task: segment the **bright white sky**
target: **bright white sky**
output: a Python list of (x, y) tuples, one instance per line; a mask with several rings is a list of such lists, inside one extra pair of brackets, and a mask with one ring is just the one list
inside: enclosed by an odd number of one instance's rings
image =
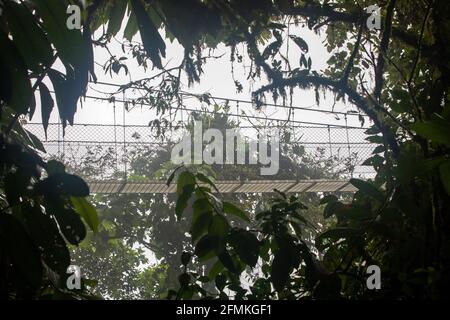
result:
[[(241, 82), (245, 89), (241, 93), (237, 93), (231, 73), (230, 50), (224, 46), (219, 46), (212, 55), (217, 56), (224, 55), (218, 59), (211, 59), (204, 67), (204, 73), (201, 77), (201, 82), (188, 89), (186, 77), (184, 77), (182, 90), (193, 93), (209, 93), (217, 97), (251, 100), (251, 92), (267, 82), (264, 78), (259, 83), (252, 83), (246, 80), (247, 76), (241, 64), (235, 63), (235, 78)], [(95, 101), (88, 98), (83, 104), (83, 109), (79, 108), (75, 116), (75, 123), (91, 123), (114, 124), (114, 116), (112, 104), (104, 101)], [(309, 56), (312, 60), (312, 70), (320, 71), (325, 68), (329, 55), (322, 42), (325, 35), (317, 35), (306, 27), (290, 25), (290, 33), (300, 36), (309, 44)], [(107, 51), (100, 48), (95, 48), (96, 74), (99, 81), (118, 84), (127, 84), (131, 77), (126, 75), (124, 69), (117, 75), (113, 73), (113, 77), (104, 73), (102, 66), (109, 58)], [(324, 100), (322, 95), (320, 106), (316, 105), (314, 90), (304, 91), (296, 88), (293, 99), (293, 106), (331, 110), (333, 102), (330, 92)], [(293, 120), (320, 123), (345, 124), (344, 119), (337, 120), (334, 115), (299, 110), (295, 110)], [(126, 124), (132, 124), (147, 125), (150, 121), (155, 119), (155, 113), (147, 106), (135, 108), (126, 115)], [(166, 58), (162, 60), (168, 69), (180, 64), (183, 56), (183, 47), (175, 41), (174, 43), (167, 42)], [(144, 71), (130, 55), (126, 61), (132, 80), (145, 78), (161, 71), (157, 69)], [(290, 40), (288, 57), (293, 69), (299, 65), (300, 49)], [(286, 119), (288, 114), (288, 109), (278, 109), (268, 106), (265, 110), (266, 115), (273, 118)], [(112, 40), (110, 47), (111, 52), (119, 57), (124, 56), (118, 42)], [(113, 92), (117, 88), (96, 84), (89, 84), (94, 89), (107, 92)], [(343, 111), (354, 110), (354, 106), (337, 103), (334, 108), (335, 111)], [(264, 116), (264, 114), (251, 109), (250, 105), (245, 106), (240, 103), (240, 109), (258, 116)], [(244, 66), (248, 69), (250, 62), (243, 46), (239, 46), (238, 50), (244, 57)], [(117, 123), (122, 123), (122, 105), (117, 102)], [(199, 108), (200, 104), (196, 98), (190, 98), (188, 104), (190, 108)], [(356, 116), (350, 116), (348, 124), (354, 126), (361, 126)], [(38, 108), (31, 122), (41, 122), (38, 100)], [(58, 122), (56, 107), (49, 122)], [(86, 94), (94, 96), (105, 96), (91, 89)], [(231, 103), (231, 113), (236, 113), (235, 103)], [(280, 49), (286, 56), (286, 44)], [(133, 98), (133, 92), (127, 92), (127, 98)], [(132, 40), (140, 41), (139, 32)], [(116, 35), (119, 40), (122, 36), (123, 30)], [(272, 102), (269, 94), (266, 102)], [(122, 94), (116, 97), (122, 99)], [(282, 104), (281, 98), (277, 103)]]

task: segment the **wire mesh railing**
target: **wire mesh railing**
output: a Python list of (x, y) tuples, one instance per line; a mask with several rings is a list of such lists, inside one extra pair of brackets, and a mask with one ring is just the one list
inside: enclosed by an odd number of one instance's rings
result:
[[(134, 179), (139, 176), (154, 180), (167, 177), (159, 173), (162, 167), (167, 169), (172, 147), (182, 133), (170, 131), (171, 134), (157, 137), (151, 127), (142, 125), (77, 124), (65, 127), (64, 134), (60, 123), (50, 123), (47, 129), (47, 139), (41, 123), (27, 123), (24, 127), (41, 139), (46, 150), (46, 159), (58, 159), (64, 162), (69, 170), (78, 174), (89, 180)], [(347, 179), (351, 177), (372, 178), (375, 173), (371, 167), (363, 165), (364, 161), (370, 157), (376, 145), (365, 140), (365, 129), (352, 127), (314, 126), (291, 125), (280, 127), (280, 156), (278, 173), (270, 176), (260, 176), (253, 165), (212, 165), (213, 169), (217, 174), (219, 180), (234, 180), (243, 179), (262, 180)], [(247, 142), (256, 137), (258, 128), (241, 126), (241, 133)]]

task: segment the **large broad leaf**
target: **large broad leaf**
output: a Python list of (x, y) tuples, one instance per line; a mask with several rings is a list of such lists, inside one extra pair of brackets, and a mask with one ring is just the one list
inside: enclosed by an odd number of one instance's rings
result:
[(188, 184), (190, 185), (185, 185), (182, 192), (178, 197), (176, 204), (175, 211), (177, 218), (180, 219), (183, 213), (186, 208), (190, 198), (191, 198), (192, 194), (194, 191), (194, 185)]
[(286, 285), (289, 278), (290, 278), (290, 274), (292, 270), (292, 266), (290, 254), (290, 250), (278, 250), (275, 254), (272, 265), (271, 272), (271, 281), (275, 289), (279, 292), (283, 290)]
[(294, 240), (290, 237), (286, 238), (277, 240), (279, 248), (275, 253), (271, 271), (271, 280), (273, 284), (275, 289), (279, 292), (283, 290), (287, 283), (291, 273), (293, 269), (298, 267), (301, 261), (301, 249), (294, 244)]
[(0, 61), (0, 74), (2, 75), (0, 78), (0, 100), (7, 102), (11, 100), (13, 92), (12, 88), (13, 86), (13, 82), (11, 73), (6, 65), (3, 64), (3, 61)]
[(24, 206), (21, 210), (21, 217), (25, 226), (33, 240), (39, 248), (43, 259), (48, 266), (53, 270), (61, 274), (65, 273), (70, 263), (70, 254), (66, 244), (59, 231), (54, 219), (50, 216), (41, 212), (41, 210), (37, 207)]
[(384, 196), (382, 192), (375, 186), (369, 182), (358, 179), (352, 178), (354, 179), (350, 179), (350, 183), (354, 186), (360, 191), (364, 194), (377, 200), (381, 202), (383, 202), (385, 197)]
[(210, 212), (213, 211), (213, 207), (209, 200), (207, 198), (203, 197), (204, 198), (199, 198), (195, 200), (192, 206), (194, 217), (198, 216), (206, 212)]
[(326, 207), (325, 207), (323, 215), (325, 219), (326, 218), (331, 217), (331, 216), (336, 214), (344, 209), (345, 209), (345, 205), (342, 203), (338, 201), (332, 201), (328, 203), (327, 203)]
[(47, 130), (51, 113), (54, 107), (54, 101), (50, 94), (49, 90), (45, 84), (41, 83), (39, 86), (39, 89), (41, 101), (41, 116), (46, 138), (47, 140)]
[(179, 176), (177, 183), (177, 193), (178, 197), (175, 209), (176, 216), (179, 219), (187, 206), (188, 202), (192, 195), (195, 189), (195, 178), (192, 173), (186, 171), (182, 171)]
[(162, 65), (160, 55), (165, 58), (165, 44), (157, 29), (151, 20), (142, 3), (140, 0), (130, 0), (137, 22), (140, 32), (142, 41), (147, 54), (155, 66), (162, 69)]
[(180, 195), (184, 192), (184, 188), (187, 186), (191, 185), (194, 186), (195, 184), (195, 178), (193, 174), (187, 171), (184, 171), (180, 173), (180, 174), (177, 181), (177, 194)]
[(245, 221), (250, 222), (250, 220), (247, 215), (247, 213), (233, 204), (229, 202), (225, 202), (224, 200), (223, 205), (223, 211), (227, 214), (235, 216)]
[(208, 278), (211, 279), (215, 279), (215, 278), (224, 268), (223, 264), (219, 261), (221, 260), (217, 260), (211, 268), (208, 274)]
[(38, 249), (24, 228), (16, 218), (8, 214), (2, 213), (0, 216), (0, 240), (2, 245), (2, 249), (6, 250), (7, 254), (10, 258), (13, 265), (17, 270), (22, 278), (33, 288), (37, 288), (40, 286), (43, 272), (40, 254)]
[(138, 30), (138, 26), (136, 17), (133, 12), (131, 12), (126, 26), (124, 32), (124, 38), (129, 41), (133, 41), (132, 40), (134, 36), (137, 32)]
[(358, 233), (358, 230), (351, 228), (342, 227), (338, 227), (336, 228), (327, 230), (319, 235), (318, 238), (328, 238), (332, 239), (337, 240), (341, 238), (347, 238), (354, 235)]
[(308, 45), (304, 39), (298, 36), (292, 35), (290, 35), (290, 37), (303, 52), (306, 53), (310, 50), (309, 49)]
[(71, 197), (71, 201), (73, 205), (76, 212), (81, 215), (81, 216), (95, 234), (98, 230), (98, 216), (97, 212), (95, 208), (86, 198), (82, 197)]
[(195, 241), (206, 232), (207, 232), (212, 220), (212, 216), (211, 212), (207, 211), (205, 212), (201, 212), (200, 214), (196, 214), (194, 211), (194, 216), (192, 224), (191, 231), (192, 240)]
[(48, 208), (49, 213), (53, 215), (58, 223), (60, 231), (64, 236), (67, 241), (74, 245), (78, 245), (86, 236), (86, 229), (80, 217), (70, 205), (59, 198), (48, 198), (46, 202), (46, 208)]
[(30, 97), (29, 108), (28, 115), (29, 113), (29, 120), (31, 121), (34, 115), (36, 108), (36, 101), (35, 96), (33, 91)]
[(195, 254), (201, 259), (207, 256), (210, 257), (211, 252), (212, 253), (216, 253), (221, 252), (223, 247), (219, 238), (218, 237), (214, 237), (210, 235), (204, 235), (197, 243), (195, 249)]
[(79, 96), (75, 94), (73, 90), (69, 87), (72, 79), (68, 79), (65, 75), (58, 71), (52, 69), (48, 71), (48, 75), (52, 81), (55, 92), (60, 117), (63, 123), (63, 127), (65, 127), (67, 123), (73, 124), (73, 117), (76, 111)]
[(191, 259), (192, 255), (191, 253), (187, 252), (183, 252), (181, 257), (181, 261), (184, 266), (187, 266), (189, 263)]
[(249, 266), (253, 268), (256, 264), (258, 260), (259, 254), (260, 244), (258, 240), (254, 234), (250, 232), (242, 230), (238, 232), (234, 233), (230, 236), (230, 242), (237, 252), (241, 260)]
[(411, 128), (417, 133), (422, 136), (434, 142), (438, 143), (442, 143), (450, 145), (450, 123), (439, 115), (435, 114), (430, 121), (413, 124)]
[(32, 87), (28, 75), (27, 68), (20, 53), (12, 41), (0, 29), (0, 70), (3, 71), (0, 78), (2, 78), (1, 82), (4, 87), (1, 92), (2, 96), (1, 98), (16, 112), (22, 114), (26, 114), (29, 108), (32, 94)]
[(450, 196), (450, 161), (447, 160), (446, 162), (442, 163), (439, 167), (439, 171), (441, 180), (446, 190), (447, 194), (449, 194)]
[(77, 197), (83, 197), (88, 196), (90, 192), (89, 187), (84, 180), (79, 177), (75, 175), (64, 173), (58, 173), (52, 175), (36, 184), (35, 189), (35, 193), (48, 196), (63, 195), (67, 195)]
[(43, 21), (43, 25), (49, 39), (55, 47), (58, 53), (58, 56), (67, 64), (77, 67), (81, 65), (85, 56), (82, 36), (81, 31), (76, 29), (70, 30), (66, 24), (68, 16), (66, 12), (68, 4), (68, 1), (64, 0), (34, 0), (39, 14)]
[(22, 167), (19, 167), (16, 171), (7, 173), (4, 177), (4, 190), (6, 198), (8, 201), (9, 205), (14, 206), (20, 203), (20, 198), (28, 193), (28, 189), (30, 182), (31, 176), (29, 172)]
[(35, 135), (29, 131), (25, 129), (24, 130), (27, 136), (31, 142), (29, 145), (29, 146), (34, 148), (45, 153), (46, 153), (45, 147), (44, 146), (41, 140)]
[(89, 26), (85, 26), (83, 32), (83, 42), (84, 48), (86, 55), (84, 61), (83, 59), (83, 64), (79, 70), (78, 82), (79, 90), (79, 94), (85, 95), (88, 81), (89, 81), (89, 74), (91, 75), (94, 82), (97, 82), (97, 78), (95, 74), (94, 61), (94, 52), (93, 47), (91, 30)]
[(225, 217), (221, 215), (215, 215), (212, 219), (211, 223), (209, 227), (209, 235), (214, 236), (220, 237), (224, 237), (228, 234), (229, 230), (229, 225)]
[(316, 237), (316, 245), (319, 250), (323, 250), (325, 247), (323, 244), (323, 240), (326, 239), (331, 239), (332, 241), (336, 241), (343, 238), (346, 239), (354, 236), (358, 234), (358, 230), (352, 228), (342, 227), (338, 227), (336, 228), (327, 230)]
[(221, 274), (220, 274), (215, 277), (215, 283), (216, 287), (219, 291), (223, 291), (224, 288), (226, 284), (227, 278), (225, 275)]
[(127, 6), (127, 1), (119, 0), (112, 0), (111, 2), (113, 3), (111, 8), (108, 22), (108, 26), (107, 33), (112, 36), (116, 35), (120, 29), (124, 18)]
[(218, 194), (219, 192), (219, 191), (215, 185), (211, 180), (210, 178), (205, 175), (201, 173), (197, 173), (196, 176), (199, 181), (206, 183), (212, 187)]
[(339, 276), (335, 274), (325, 275), (321, 277), (318, 283), (315, 287), (313, 292), (313, 296), (317, 299), (336, 299), (340, 297), (341, 285), (341, 280)]
[(55, 174), (61, 174), (65, 173), (65, 165), (59, 161), (57, 160), (49, 160), (47, 163), (47, 165), (46, 170), (49, 176), (51, 176)]
[(231, 256), (230, 255), (227, 251), (228, 250), (223, 250), (218, 256), (219, 260), (229, 271), (233, 273), (237, 273), (239, 272)]
[(49, 42), (44, 33), (37, 24), (34, 17), (26, 6), (10, 1), (5, 1), (5, 12), (10, 30), (13, 37), (13, 40), (29, 68), (35, 72), (41, 72), (43, 66), (49, 67), (53, 60), (53, 50)]
[(329, 194), (331, 195), (327, 195), (323, 197), (320, 201), (321, 206), (323, 204), (324, 204), (332, 202), (338, 201), (338, 199), (335, 195)]

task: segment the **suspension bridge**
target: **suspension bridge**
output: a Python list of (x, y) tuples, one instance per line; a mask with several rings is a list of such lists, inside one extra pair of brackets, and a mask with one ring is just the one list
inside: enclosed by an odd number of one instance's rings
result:
[[(347, 118), (356, 114), (294, 107), (297, 112), (307, 111), (328, 113), (345, 119), (345, 124), (321, 123), (287, 119), (272, 118), (265, 116), (245, 114), (239, 110), (239, 103), (250, 105), (250, 101), (227, 99), (226, 104), (233, 100), (236, 105), (236, 112), (211, 110), (211, 108), (190, 108), (184, 105), (181, 109), (181, 122), (188, 123), (183, 118), (183, 112), (188, 116), (194, 112), (212, 115), (225, 114), (229, 118), (234, 119), (246, 141), (253, 139), (262, 130), (279, 129), (281, 134), (280, 145), (280, 172), (273, 176), (251, 176), (232, 170), (226, 165), (216, 166), (216, 171), (220, 171), (221, 178), (215, 182), (220, 193), (271, 193), (275, 189), (288, 193), (321, 192), (352, 192), (356, 190), (349, 182), (350, 178), (355, 177), (365, 179), (374, 177), (375, 172), (369, 167), (364, 165), (364, 161), (370, 157), (376, 145), (365, 140), (367, 128), (348, 125)], [(49, 123), (46, 136), (41, 123), (27, 123), (23, 127), (38, 137), (43, 143), (47, 159), (57, 159), (65, 163), (68, 171), (82, 176), (88, 183), (92, 193), (106, 194), (123, 193), (173, 193), (177, 190), (174, 184), (167, 186), (165, 180), (168, 175), (158, 175), (158, 171), (169, 161), (171, 144), (179, 137), (172, 127), (166, 128), (170, 135), (156, 136), (149, 125), (137, 125), (126, 120), (129, 105), (134, 104), (136, 100), (128, 98), (93, 96), (89, 96), (85, 98), (113, 105), (114, 119), (112, 124), (98, 123), (77, 123), (63, 129), (61, 122)], [(226, 99), (216, 97), (215, 100)], [(145, 105), (141, 99), (140, 104)]]

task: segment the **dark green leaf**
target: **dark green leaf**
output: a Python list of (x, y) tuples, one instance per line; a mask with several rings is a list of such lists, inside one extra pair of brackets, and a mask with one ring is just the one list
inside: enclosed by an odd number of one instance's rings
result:
[(66, 270), (70, 263), (70, 254), (65, 242), (62, 237), (54, 220), (51, 216), (45, 214), (37, 207), (24, 206), (21, 211), (21, 217), (31, 237), (40, 249), (44, 261), (51, 269), (60, 274), (65, 274)]
[(183, 165), (182, 165), (178, 167), (172, 172), (167, 180), (166, 185), (169, 186), (170, 186), (170, 185), (174, 178), (176, 173), (179, 169), (183, 167)]
[(340, 211), (345, 208), (345, 205), (342, 203), (338, 201), (330, 201), (326, 206), (323, 214), (325, 219), (326, 218), (331, 217), (331, 216), (336, 214)]
[(258, 260), (259, 254), (260, 244), (258, 240), (254, 234), (250, 232), (246, 231), (238, 231), (240, 232), (233, 233), (230, 237), (230, 242), (236, 250), (238, 254), (240, 259), (249, 266), (253, 268), (256, 264)]
[(46, 151), (44, 146), (41, 140), (35, 135), (29, 131), (25, 129), (24, 130), (25, 132), (30, 141), (31, 141), (30, 146), (36, 149), (45, 153)]
[(84, 55), (82, 34), (80, 30), (75, 29), (71, 30), (67, 27), (66, 23), (68, 16), (66, 12), (68, 4), (66, 0), (34, 0), (39, 14), (43, 21), (43, 25), (49, 39), (55, 47), (59, 56), (64, 62), (73, 66), (79, 66), (83, 64)]
[(76, 213), (72, 208), (68, 206), (60, 200), (47, 200), (48, 207), (51, 214), (53, 214), (57, 221), (60, 229), (66, 240), (73, 245), (77, 245), (85, 238), (86, 234), (86, 230), (84, 225), (79, 214)]
[(17, 270), (25, 281), (33, 288), (37, 289), (41, 283), (43, 272), (40, 254), (38, 249), (22, 225), (13, 216), (3, 213), (0, 216), (0, 239), (2, 243), (2, 247), (10, 258), (13, 265)]
[(79, 177), (75, 175), (64, 173), (58, 173), (52, 175), (36, 184), (35, 189), (36, 193), (49, 196), (62, 194), (67, 195), (78, 197), (82, 197), (89, 196), (90, 193), (89, 188), (85, 181)]
[(358, 234), (358, 230), (350, 228), (344, 227), (339, 227), (332, 229), (328, 229), (328, 230), (320, 234), (315, 240), (320, 242), (323, 239), (331, 239), (335, 241), (340, 239), (343, 238), (348, 238)]
[(132, 11), (131, 13), (124, 31), (124, 38), (129, 41), (133, 41), (132, 40), (134, 36), (137, 32), (138, 30), (138, 26), (136, 17)]
[(210, 225), (212, 220), (212, 216), (211, 212), (207, 211), (199, 214), (197, 215), (194, 211), (194, 218), (192, 224), (191, 232), (192, 240), (195, 241), (207, 231)]
[(275, 255), (272, 265), (271, 274), (271, 281), (274, 287), (278, 292), (282, 291), (285, 287), (287, 283), (289, 277), (292, 270), (291, 259), (289, 250), (278, 250)]
[(238, 273), (238, 269), (237, 269), (235, 264), (232, 258), (229, 253), (225, 250), (223, 250), (218, 256), (219, 260), (230, 272), (234, 273)]
[(187, 266), (190, 261), (192, 255), (190, 254), (192, 253), (187, 252), (183, 252), (181, 256), (181, 261), (184, 266)]
[(177, 181), (177, 194), (180, 195), (183, 193), (184, 193), (184, 188), (187, 186), (194, 186), (195, 184), (195, 178), (193, 174), (188, 171), (184, 171), (180, 173), (180, 174)]
[(218, 193), (219, 193), (219, 191), (213, 182), (208, 177), (201, 173), (197, 173), (196, 175), (197, 179), (203, 182), (208, 184), (209, 185)]
[(444, 187), (448, 195), (450, 195), (450, 162), (448, 159), (446, 162), (442, 163), (439, 167), (439, 171), (441, 180)]
[(165, 50), (166, 46), (157, 29), (151, 20), (145, 8), (142, 4), (140, 0), (130, 0), (137, 22), (140, 32), (142, 41), (147, 54), (155, 66), (162, 70), (162, 65), (160, 55), (165, 58)]
[(5, 100), (14, 111), (21, 114), (26, 114), (29, 108), (32, 94), (32, 87), (28, 75), (27, 68), (19, 52), (12, 41), (0, 30), (0, 66), (2, 66), (3, 72), (0, 78), (6, 77), (5, 82), (2, 78), (2, 86), (5, 85), (5, 89), (2, 89), (2, 97), (6, 98)]
[(224, 288), (226, 284), (227, 278), (225, 275), (221, 274), (220, 274), (215, 277), (215, 284), (217, 288), (219, 291), (223, 291)]
[[(72, 126), (75, 112), (76, 112), (79, 95), (73, 90), (72, 85), (75, 80), (72, 78), (68, 78), (60, 72), (52, 69), (48, 70), (48, 75), (52, 82), (54, 88), (59, 112), (61, 119), (63, 123), (63, 127), (65, 127), (68, 121)], [(67, 69), (68, 72), (71, 69)]]
[(194, 192), (194, 185), (190, 184), (184, 186), (183, 191), (179, 196), (176, 203), (175, 212), (178, 219), (180, 219), (183, 213), (187, 206), (188, 202), (191, 197), (193, 192)]
[(111, 8), (108, 22), (108, 26), (107, 33), (112, 36), (115, 36), (120, 29), (124, 18), (127, 6), (127, 1), (119, 0), (112, 0), (114, 1), (110, 1), (113, 3)]
[(449, 122), (440, 116), (435, 114), (430, 121), (425, 122), (421, 123), (416, 123), (410, 127), (418, 134), (432, 141), (433, 142), (442, 143), (450, 145), (450, 122)]
[(13, 37), (13, 40), (29, 68), (35, 72), (40, 72), (42, 69), (41, 63), (44, 66), (49, 67), (53, 60), (53, 51), (50, 44), (45, 35), (36, 22), (34, 17), (25, 5), (19, 4), (12, 1), (5, 1), (5, 11), (11, 33)]
[(211, 279), (215, 279), (215, 278), (224, 268), (223, 264), (222, 264), (219, 259), (218, 261), (216, 261), (210, 270), (208, 274), (208, 277)]
[(97, 212), (95, 208), (86, 198), (82, 197), (72, 197), (70, 198), (75, 211), (81, 216), (95, 234), (98, 230), (98, 216)]
[(30, 98), (29, 109), (29, 120), (31, 121), (34, 115), (34, 114), (36, 107), (36, 101), (34, 93), (32, 93)]
[(188, 286), (190, 282), (190, 278), (191, 278), (189, 274), (185, 273), (182, 273), (178, 278), (180, 285), (183, 288), (188, 287)]
[(365, 140), (370, 141), (368, 142), (379, 144), (383, 144), (384, 141), (382, 136), (376, 135), (372, 136), (368, 136)]
[(250, 222), (250, 220), (247, 215), (247, 213), (233, 204), (229, 202), (223, 201), (223, 209), (226, 214), (228, 214), (236, 216), (245, 221)]
[(21, 198), (28, 193), (27, 189), (30, 183), (31, 176), (28, 172), (21, 167), (14, 172), (9, 172), (4, 178), (4, 189), (6, 198), (8, 201), (9, 205), (13, 206), (19, 203)]
[(46, 170), (49, 176), (56, 174), (61, 174), (65, 173), (65, 168), (64, 164), (59, 161), (55, 160), (49, 160), (47, 163), (47, 165)]
[(195, 249), (195, 254), (200, 258), (204, 257), (210, 253), (213, 252), (217, 252), (221, 251), (220, 239), (216, 238), (218, 237), (213, 237), (209, 235), (204, 235), (197, 243)]
[(211, 223), (209, 227), (209, 235), (213, 236), (224, 237), (228, 234), (229, 229), (229, 225), (225, 217), (221, 215), (215, 215), (212, 219)]
[(336, 299), (340, 297), (341, 285), (341, 280), (339, 276), (335, 274), (325, 275), (321, 277), (318, 283), (315, 287), (313, 292), (313, 296), (318, 299)]
[(320, 204), (324, 204), (337, 201), (339, 199), (334, 195), (330, 195), (332, 194), (324, 196), (320, 201)]
[(39, 89), (41, 101), (41, 116), (46, 138), (47, 140), (47, 130), (51, 113), (54, 107), (54, 101), (50, 94), (50, 93), (46, 85), (42, 83), (39, 84)]
[[(307, 53), (309, 49), (308, 46), (308, 45), (304, 39), (300, 37), (294, 35), (290, 35), (290, 37), (296, 44), (304, 53)], [(305, 66), (306, 68), (306, 65)]]
[(360, 191), (364, 194), (377, 200), (381, 202), (383, 202), (385, 197), (383, 193), (375, 186), (369, 182), (358, 179), (352, 178), (354, 179), (350, 179), (350, 183), (354, 186)]
[(383, 153), (385, 152), (385, 148), (384, 145), (380, 145), (378, 146), (373, 150), (372, 154)]

